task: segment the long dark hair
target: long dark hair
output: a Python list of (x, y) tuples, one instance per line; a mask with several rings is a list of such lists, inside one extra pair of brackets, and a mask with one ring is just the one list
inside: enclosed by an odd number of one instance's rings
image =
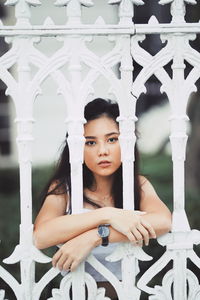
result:
[[(64, 194), (68, 193), (71, 194), (70, 166), (69, 159), (69, 149), (68, 144), (66, 139), (65, 145), (58, 162), (54, 173), (44, 190), (42, 196), (44, 202), (47, 195), (54, 194)], [(116, 119), (119, 115), (119, 108), (117, 103), (113, 103), (112, 101), (98, 98), (85, 105), (84, 116), (87, 122), (93, 120), (97, 119), (103, 116), (110, 118), (116, 122)], [(114, 200), (114, 204), (116, 208), (123, 208), (123, 197), (122, 170), (122, 166), (120, 166), (114, 175), (114, 179), (112, 187), (112, 195)], [(135, 146), (135, 162), (134, 167), (135, 179), (134, 185), (135, 207), (138, 211), (140, 204), (140, 189), (138, 173), (138, 164), (139, 160), (137, 148)], [(87, 188), (90, 189), (94, 183), (94, 177), (92, 172), (87, 167), (84, 162), (83, 167), (83, 188)], [(89, 199), (84, 195), (83, 197), (84, 201), (89, 203), (97, 207), (101, 207)], [(49, 190), (50, 186), (54, 182), (53, 188)]]

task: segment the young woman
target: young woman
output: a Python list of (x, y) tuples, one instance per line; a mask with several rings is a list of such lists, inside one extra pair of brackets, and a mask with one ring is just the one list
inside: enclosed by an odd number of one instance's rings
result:
[[(104, 263), (109, 268), (120, 278), (119, 264), (107, 263), (103, 259), (113, 251), (113, 246), (118, 242), (131, 242), (134, 246), (143, 244), (148, 245), (150, 239), (168, 232), (171, 226), (171, 213), (165, 205), (159, 198), (151, 184), (145, 177), (139, 175), (137, 170), (138, 160), (136, 151), (135, 176), (135, 210), (123, 210), (122, 203), (122, 171), (119, 140), (119, 127), (116, 119), (119, 114), (118, 104), (98, 98), (86, 105), (85, 110), (85, 118), (87, 122), (84, 126), (84, 134), (85, 140), (83, 174), (83, 187), (84, 211), (79, 214), (71, 215), (71, 202), (70, 195), (71, 191), (70, 178), (69, 150), (66, 142), (57, 168), (44, 193), (44, 203), (35, 221), (34, 236), (34, 241), (37, 248), (42, 249), (55, 245), (61, 244), (60, 248), (53, 257), (52, 262), (53, 266), (58, 268), (62, 271), (69, 270), (74, 271), (77, 267), (91, 252), (96, 253), (98, 259)], [(101, 286), (110, 285), (102, 282), (106, 280), (96, 272), (93, 272), (89, 266), (87, 271), (93, 275), (98, 282), (101, 282)]]

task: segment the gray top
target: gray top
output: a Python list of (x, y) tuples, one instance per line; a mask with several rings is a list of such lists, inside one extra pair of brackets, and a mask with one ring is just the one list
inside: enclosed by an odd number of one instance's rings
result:
[[(111, 243), (107, 246), (99, 246), (93, 249), (91, 253), (97, 258), (99, 262), (100, 262), (114, 274), (119, 280), (123, 279), (121, 277), (121, 261), (113, 262), (106, 261), (105, 258), (111, 254), (115, 249), (119, 243)], [(85, 271), (89, 273), (97, 282), (107, 281), (107, 279), (105, 278), (93, 268), (90, 264), (86, 262), (85, 267)], [(67, 271), (63, 271), (60, 273), (64, 276), (68, 273)], [(90, 211), (89, 209), (85, 209), (84, 207), (83, 212)], [(59, 248), (62, 245), (58, 245)]]

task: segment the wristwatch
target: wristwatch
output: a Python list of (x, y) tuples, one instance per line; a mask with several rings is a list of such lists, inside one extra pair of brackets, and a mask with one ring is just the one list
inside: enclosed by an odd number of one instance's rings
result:
[(109, 224), (102, 224), (104, 225), (99, 225), (98, 228), (98, 234), (102, 239), (102, 244), (100, 245), (104, 246), (108, 246), (109, 242), (108, 238), (110, 233)]

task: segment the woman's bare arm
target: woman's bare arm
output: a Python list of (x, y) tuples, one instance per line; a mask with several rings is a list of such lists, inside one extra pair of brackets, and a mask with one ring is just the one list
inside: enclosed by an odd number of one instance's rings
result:
[(80, 214), (66, 215), (66, 204), (67, 199), (65, 195), (49, 195), (46, 199), (35, 221), (34, 230), (34, 242), (37, 248), (42, 249), (55, 245), (63, 243), (82, 233), (87, 231), (107, 222), (108, 216), (105, 209), (103, 208), (92, 210), (89, 212), (85, 212)]
[[(129, 231), (130, 223), (133, 227), (140, 222), (140, 216), (132, 211), (127, 211), (111, 207), (106, 207), (93, 210), (84, 213), (69, 215), (65, 215), (66, 203), (65, 197), (60, 195), (51, 195), (46, 198), (45, 202), (38, 215), (35, 221), (34, 230), (34, 243), (37, 248), (42, 249), (55, 245), (64, 243), (79, 235), (93, 229), (92, 234), (94, 238), (94, 243), (99, 239), (97, 233), (97, 227), (101, 224), (111, 224), (111, 228), (110, 229), (111, 233), (109, 238), (111, 242), (129, 241), (134, 242), (138, 239)], [(155, 233), (151, 225), (146, 223), (146, 230), (142, 225), (143, 235), (144, 238), (149, 239), (149, 236), (153, 237)], [(112, 225), (117, 224), (117, 228), (112, 227)]]
[(151, 224), (155, 231), (157, 236), (163, 235), (171, 230), (171, 227), (172, 219), (170, 210), (167, 207), (160, 199), (157, 194), (152, 185), (145, 177), (141, 176), (140, 175), (141, 189), (141, 193), (140, 210), (147, 212), (141, 218), (147, 221)]
[(169, 231), (171, 227), (171, 213), (165, 205), (159, 198), (149, 181), (143, 178), (141, 205), (140, 209), (147, 213), (144, 215), (139, 215), (133, 211), (129, 211), (110, 207), (106, 207), (90, 211), (90, 212), (72, 215), (65, 215), (67, 200), (66, 196), (62, 195), (49, 195), (46, 199), (42, 208), (35, 222), (34, 233), (34, 240), (36, 247), (42, 249), (54, 245), (63, 243), (79, 235), (92, 229), (96, 229), (92, 232), (97, 232), (98, 225), (106, 223), (111, 224), (110, 242), (130, 241), (133, 242), (144, 240), (147, 245), (149, 238), (154, 238)]

